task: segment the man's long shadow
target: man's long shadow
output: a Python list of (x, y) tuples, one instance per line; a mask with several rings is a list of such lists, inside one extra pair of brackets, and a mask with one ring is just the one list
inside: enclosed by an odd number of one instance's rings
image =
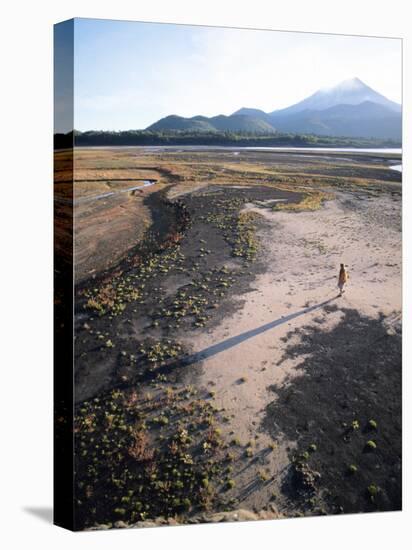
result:
[(192, 354), (183, 358), (183, 363), (185, 366), (193, 364), (197, 362), (205, 360), (217, 354), (227, 350), (245, 341), (271, 329), (279, 326), (301, 316), (321, 308), (338, 298), (335, 296), (323, 302), (306, 308), (302, 310), (280, 318), (258, 327), (229, 338), (202, 350)]

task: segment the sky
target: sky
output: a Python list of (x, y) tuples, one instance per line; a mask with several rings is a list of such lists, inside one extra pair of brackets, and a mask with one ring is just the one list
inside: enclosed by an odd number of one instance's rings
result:
[(73, 65), (74, 53), (74, 25), (72, 20), (54, 26), (54, 131), (61, 131), (66, 132), (73, 129), (74, 107), (73, 103), (74, 93)]
[(323, 87), (327, 87), (349, 78), (357, 77), (393, 101), (401, 103), (401, 39), (361, 37), (289, 32), (248, 30), (88, 19), (76, 19), (74, 26), (74, 127), (79, 130), (121, 130), (145, 128), (162, 117), (172, 114), (184, 116), (230, 114), (242, 107), (254, 107), (268, 112), (294, 104)]

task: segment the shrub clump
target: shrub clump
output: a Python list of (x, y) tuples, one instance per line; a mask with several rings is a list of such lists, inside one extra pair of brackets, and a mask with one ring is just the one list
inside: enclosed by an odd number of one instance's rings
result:
[(368, 440), (365, 445), (365, 449), (368, 451), (374, 451), (377, 447), (376, 442), (372, 440)]

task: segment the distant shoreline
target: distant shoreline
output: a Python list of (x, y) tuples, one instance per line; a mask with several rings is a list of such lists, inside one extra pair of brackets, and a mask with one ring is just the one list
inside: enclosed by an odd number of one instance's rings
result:
[(321, 149), (326, 148), (351, 148), (355, 149), (370, 148), (374, 149), (381, 148), (401, 148), (401, 142), (389, 139), (365, 138), (291, 134), (280, 134), (276, 135), (237, 133), (224, 132), (220, 133), (195, 133), (175, 132), (171, 133), (140, 131), (108, 132), (102, 131), (79, 132), (75, 131), (64, 134), (54, 134), (54, 149), (60, 149), (74, 147), (100, 146), (113, 147), (146, 146), (159, 147), (169, 146), (186, 147), (234, 147), (238, 148), (255, 147), (311, 148)]
[(225, 150), (235, 152), (241, 150), (249, 151), (270, 152), (301, 152), (352, 153), (375, 153), (379, 154), (384, 153), (390, 155), (398, 155), (402, 156), (402, 147), (377, 147), (373, 148), (357, 147), (334, 147), (320, 146), (316, 147), (310, 146), (291, 147), (285, 146), (252, 146), (198, 145), (75, 145), (73, 149), (85, 149), (140, 148), (151, 149), (155, 150), (162, 149), (169, 150), (173, 149), (180, 150)]

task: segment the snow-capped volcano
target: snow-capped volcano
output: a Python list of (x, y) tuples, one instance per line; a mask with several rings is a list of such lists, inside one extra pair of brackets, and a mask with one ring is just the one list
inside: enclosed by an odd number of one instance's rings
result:
[(384, 96), (374, 90), (359, 79), (355, 77), (344, 81), (330, 88), (321, 89), (316, 92), (307, 98), (287, 108), (274, 111), (270, 115), (292, 114), (306, 110), (324, 110), (339, 105), (358, 105), (365, 102), (372, 102), (383, 106), (397, 112), (400, 112), (400, 105), (388, 99)]

